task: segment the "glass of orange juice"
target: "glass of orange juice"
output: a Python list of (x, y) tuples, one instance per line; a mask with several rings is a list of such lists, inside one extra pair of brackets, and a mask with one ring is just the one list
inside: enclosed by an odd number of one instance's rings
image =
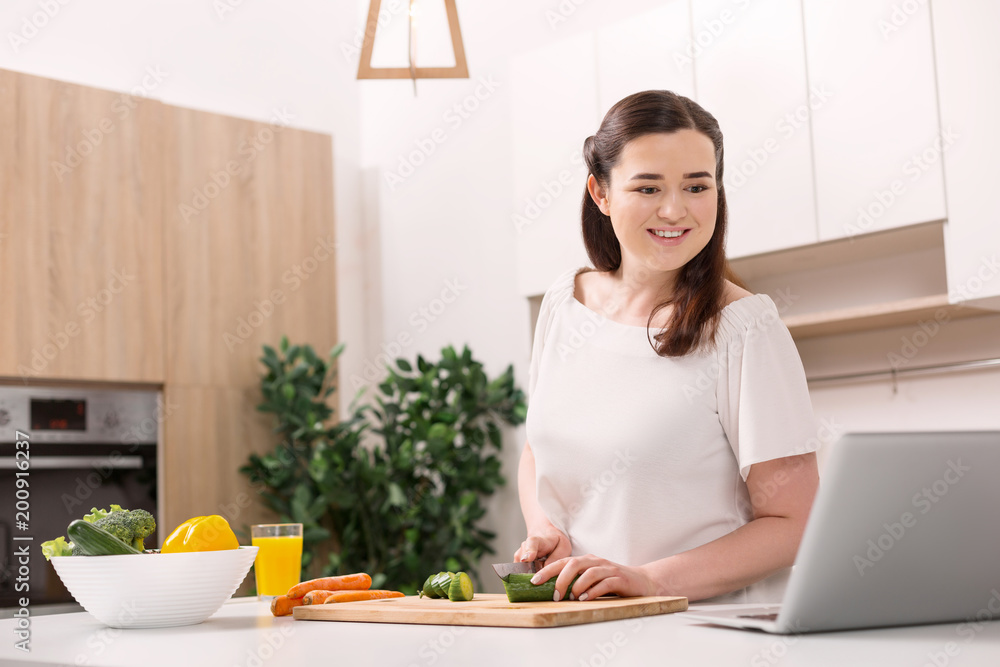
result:
[(254, 568), (258, 600), (286, 594), (291, 587), (300, 583), (303, 540), (303, 527), (301, 523), (291, 524), (260, 524), (251, 526), (252, 545), (258, 547)]

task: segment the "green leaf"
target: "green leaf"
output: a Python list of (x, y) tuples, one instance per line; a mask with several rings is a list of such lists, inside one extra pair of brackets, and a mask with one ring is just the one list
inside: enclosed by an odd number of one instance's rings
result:
[(407, 372), (412, 372), (412, 366), (406, 359), (400, 358), (396, 360), (397, 365), (402, 371)]

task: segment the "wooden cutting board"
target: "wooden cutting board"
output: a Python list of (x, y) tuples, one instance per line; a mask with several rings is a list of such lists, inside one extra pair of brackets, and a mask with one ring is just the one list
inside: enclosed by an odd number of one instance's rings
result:
[(504, 594), (477, 594), (469, 602), (452, 602), (446, 599), (433, 599), (410, 596), (400, 598), (305, 606), (296, 607), (293, 611), (294, 619), (304, 620), (337, 621), (511, 627), (555, 627), (670, 613), (687, 610), (688, 598), (663, 596), (626, 598), (606, 597), (581, 602), (577, 601), (510, 603)]

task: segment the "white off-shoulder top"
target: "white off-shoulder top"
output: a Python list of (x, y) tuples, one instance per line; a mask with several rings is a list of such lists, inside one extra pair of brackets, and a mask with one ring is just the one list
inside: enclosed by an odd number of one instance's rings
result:
[[(745, 479), (753, 463), (814, 451), (820, 443), (800, 357), (772, 299), (761, 293), (740, 299), (723, 308), (715, 342), (681, 358), (659, 357), (650, 345), (646, 327), (618, 323), (592, 311), (574, 297), (575, 277), (583, 268), (564, 272), (544, 295), (536, 326), (529, 370), (527, 436), (535, 458), (537, 499), (550, 521), (571, 538), (573, 556), (591, 553), (621, 564), (640, 565), (680, 553), (719, 538), (751, 520), (752, 512)], [(784, 570), (760, 582), (713, 600), (739, 602), (779, 602), (790, 570)]]

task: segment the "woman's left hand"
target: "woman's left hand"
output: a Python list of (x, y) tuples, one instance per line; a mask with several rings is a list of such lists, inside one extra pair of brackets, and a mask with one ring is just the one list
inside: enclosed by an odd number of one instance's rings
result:
[[(540, 584), (558, 575), (554, 600), (568, 599), (591, 600), (603, 595), (616, 594), (623, 597), (657, 595), (657, 585), (644, 568), (620, 565), (603, 558), (589, 555), (564, 558), (548, 563), (532, 577), (532, 583)], [(581, 574), (571, 591), (566, 590), (577, 575)]]

